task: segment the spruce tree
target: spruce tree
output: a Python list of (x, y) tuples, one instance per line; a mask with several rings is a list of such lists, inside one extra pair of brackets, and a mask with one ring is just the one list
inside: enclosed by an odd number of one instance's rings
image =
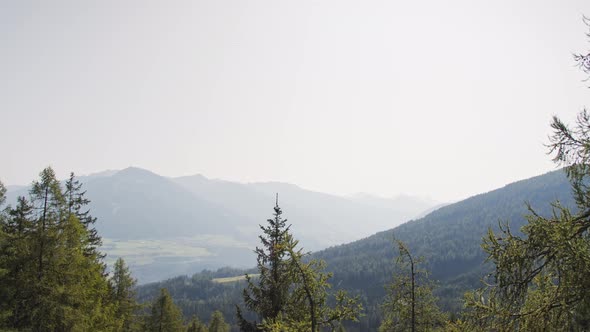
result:
[(127, 331), (132, 330), (135, 324), (135, 314), (139, 306), (135, 297), (135, 288), (137, 281), (132, 276), (128, 266), (127, 266), (122, 258), (118, 258), (114, 265), (113, 274), (110, 280), (113, 295), (112, 296), (116, 309), (115, 318), (121, 322), (122, 331)]
[[(258, 275), (256, 285), (251, 275), (246, 275), (247, 287), (243, 292), (243, 296), (246, 307), (250, 310), (256, 312), (261, 320), (275, 319), (284, 309), (288, 299), (289, 291), (292, 281), (288, 259), (289, 251), (294, 250), (295, 244), (289, 234), (290, 226), (286, 225), (287, 220), (282, 218), (282, 211), (278, 204), (278, 194), (274, 210), (274, 215), (272, 219), (267, 219), (268, 226), (259, 225), (263, 233), (259, 238), (263, 247), (256, 247)], [(240, 307), (237, 307), (238, 324), (243, 331), (259, 331), (258, 322), (250, 322), (244, 318)]]
[(278, 197), (274, 209), (274, 218), (267, 220), (268, 226), (259, 226), (263, 232), (259, 237), (263, 246), (255, 250), (259, 275), (256, 279), (248, 275), (246, 277), (248, 283), (247, 287), (243, 292), (244, 301), (248, 309), (258, 314), (260, 322), (251, 322), (244, 319), (241, 308), (237, 307), (238, 323), (242, 331), (309, 331), (316, 332), (326, 326), (335, 329), (341, 320), (356, 320), (362, 308), (358, 303), (358, 299), (350, 298), (346, 293), (341, 291), (336, 293), (333, 307), (328, 305), (331, 274), (324, 273), (325, 263), (321, 261), (311, 260), (305, 263), (303, 249), (297, 249), (298, 242), (290, 233), (286, 221), (281, 218), (282, 212), (278, 205)]
[(94, 226), (96, 222), (97, 218), (93, 217), (90, 212), (86, 207), (91, 201), (85, 197), (86, 191), (82, 190), (82, 183), (76, 179), (74, 174), (72, 171), (65, 185), (64, 197), (67, 205), (68, 213), (73, 214), (77, 217), (87, 230), (88, 234), (88, 244), (85, 250), (85, 255), (99, 258), (100, 260), (105, 256), (98, 251), (102, 244), (102, 240)]
[(184, 331), (182, 320), (182, 315), (179, 308), (174, 303), (168, 291), (163, 288), (160, 293), (160, 295), (152, 304), (151, 315), (147, 317), (146, 328), (145, 330), (151, 332), (179, 332)]
[(211, 316), (208, 329), (208, 332), (229, 332), (230, 330), (230, 325), (225, 322), (223, 315), (220, 311), (214, 311)]

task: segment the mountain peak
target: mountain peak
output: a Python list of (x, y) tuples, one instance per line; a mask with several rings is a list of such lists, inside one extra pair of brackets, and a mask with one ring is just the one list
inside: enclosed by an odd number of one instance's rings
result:
[(133, 166), (130, 166), (115, 173), (115, 174), (134, 175), (158, 175), (146, 169), (141, 168)]
[(164, 179), (163, 177), (155, 173), (145, 169), (137, 167), (129, 167), (115, 173), (113, 176), (115, 178), (126, 181), (148, 181), (146, 180), (152, 181), (156, 179)]

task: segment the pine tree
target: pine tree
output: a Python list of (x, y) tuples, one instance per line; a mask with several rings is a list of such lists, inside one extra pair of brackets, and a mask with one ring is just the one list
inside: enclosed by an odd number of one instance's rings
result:
[(151, 315), (147, 318), (146, 331), (153, 332), (178, 332), (185, 331), (182, 322), (182, 315), (179, 308), (174, 304), (170, 295), (166, 289), (161, 289), (160, 295), (152, 304)]
[(193, 316), (187, 327), (186, 332), (208, 332), (208, 328), (195, 316)]
[(230, 330), (230, 325), (226, 323), (222, 314), (220, 311), (214, 311), (211, 316), (209, 324), (208, 332), (229, 332)]
[(115, 318), (121, 322), (122, 326), (122, 331), (129, 331), (133, 329), (135, 325), (135, 313), (139, 307), (135, 297), (135, 288), (137, 281), (133, 278), (129, 269), (122, 258), (118, 258), (114, 265), (113, 274), (110, 280), (113, 294), (113, 301), (116, 306)]

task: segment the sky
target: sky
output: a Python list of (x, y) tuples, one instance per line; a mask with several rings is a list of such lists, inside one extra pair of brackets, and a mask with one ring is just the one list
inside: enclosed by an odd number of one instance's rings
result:
[(377, 1), (321, 0), (104, 1), (0, 1), (0, 180), (7, 185), (29, 184), (44, 167), (51, 165), (62, 179), (71, 171), (80, 174), (137, 166), (167, 176), (202, 174), (208, 177), (244, 182), (277, 181), (293, 183), (305, 188), (334, 194), (369, 193), (387, 197), (403, 193), (448, 202), (458, 200), (556, 169), (546, 146), (553, 114), (570, 123), (590, 100), (590, 84), (572, 60), (572, 54), (590, 50), (582, 15), (590, 16), (590, 2), (586, 0), (467, 0)]

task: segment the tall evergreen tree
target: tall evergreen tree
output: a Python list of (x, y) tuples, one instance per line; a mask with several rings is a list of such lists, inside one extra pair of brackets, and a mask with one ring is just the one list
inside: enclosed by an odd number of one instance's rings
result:
[(174, 304), (170, 295), (166, 289), (161, 289), (160, 295), (152, 304), (151, 315), (147, 317), (146, 328), (145, 330), (151, 332), (178, 332), (185, 331), (182, 322), (182, 315), (179, 308)]
[(79, 221), (75, 215), (70, 214), (67, 220), (62, 223), (60, 229), (59, 246), (56, 251), (58, 257), (55, 268), (58, 273), (52, 273), (47, 276), (50, 285), (52, 285), (51, 300), (58, 303), (55, 313), (57, 331), (71, 331), (94, 330), (100, 331), (111, 330), (117, 327), (118, 323), (113, 317), (115, 313), (115, 304), (111, 301), (109, 284), (103, 273), (103, 265), (98, 263), (93, 259), (85, 255), (85, 250), (88, 246), (88, 234), (84, 225)]
[(225, 322), (223, 315), (220, 311), (214, 311), (211, 316), (208, 329), (208, 332), (229, 332), (230, 330), (230, 325)]
[(59, 226), (67, 213), (64, 198), (58, 181), (53, 170), (48, 167), (41, 172), (39, 181), (33, 183), (30, 195), (34, 213), (33, 220), (35, 225), (32, 236), (32, 251), (36, 265), (34, 271), (36, 275), (36, 281), (30, 285), (34, 288), (30, 311), (34, 330), (40, 330), (44, 327), (56, 330), (58, 306), (59, 302), (53, 301), (52, 294), (54, 287), (51, 283), (50, 274), (54, 271), (52, 267), (56, 266), (58, 256), (55, 250), (58, 246)]
[(75, 176), (72, 171), (65, 185), (64, 197), (67, 205), (68, 213), (73, 214), (77, 217), (87, 230), (88, 234), (88, 244), (85, 250), (85, 255), (94, 257), (96, 256), (101, 259), (105, 256), (98, 251), (102, 244), (102, 240), (94, 226), (97, 219), (91, 215), (87, 206), (91, 201), (85, 197), (86, 191), (82, 190), (82, 184)]
[(135, 324), (135, 314), (139, 306), (135, 297), (135, 288), (137, 281), (132, 276), (128, 266), (127, 266), (122, 258), (118, 258), (114, 265), (113, 274), (110, 280), (112, 288), (114, 305), (116, 305), (116, 310), (115, 317), (122, 323), (122, 331), (129, 331), (133, 329)]
[(262, 321), (258, 322), (250, 322), (245, 320), (242, 315), (241, 309), (237, 306), (238, 323), (242, 331), (310, 331), (315, 332), (325, 325), (335, 329), (338, 323), (343, 320), (356, 320), (362, 309), (357, 300), (349, 297), (343, 292), (338, 292), (335, 297), (336, 304), (333, 308), (328, 305), (328, 291), (330, 287), (328, 281), (332, 274), (322, 273), (326, 263), (314, 260), (305, 263), (303, 249), (297, 249), (298, 242), (289, 232), (289, 227), (281, 217), (282, 211), (278, 205), (278, 197), (274, 210), (274, 218), (267, 220), (268, 226), (260, 226), (263, 233), (259, 237), (264, 247), (256, 249), (259, 275), (257, 279), (258, 284), (254, 284), (254, 279), (246, 275), (248, 284), (243, 293), (245, 303), (247, 308), (257, 313)]
[[(268, 226), (259, 225), (263, 233), (259, 238), (263, 247), (256, 247), (257, 261), (257, 266), (259, 274), (257, 278), (258, 284), (255, 284), (253, 279), (250, 275), (246, 275), (247, 287), (243, 292), (244, 300), (247, 308), (257, 313), (261, 320), (275, 319), (284, 309), (288, 300), (289, 288), (292, 283), (292, 276), (287, 258), (290, 250), (294, 250), (296, 245), (289, 234), (290, 226), (286, 225), (287, 220), (282, 218), (282, 211), (278, 204), (278, 194), (274, 210), (274, 217), (267, 220)], [(238, 324), (243, 331), (259, 331), (258, 323), (247, 321), (243, 316), (240, 307), (237, 307)]]

